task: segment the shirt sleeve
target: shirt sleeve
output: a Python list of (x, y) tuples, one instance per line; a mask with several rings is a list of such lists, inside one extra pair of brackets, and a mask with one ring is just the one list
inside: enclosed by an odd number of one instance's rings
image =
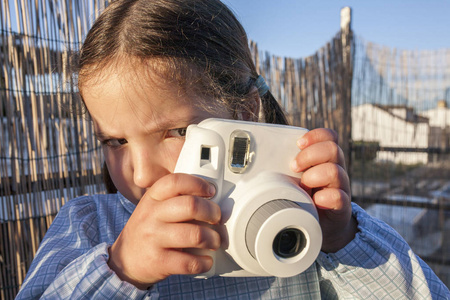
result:
[(356, 204), (353, 204), (353, 216), (357, 219), (359, 231), (354, 240), (338, 252), (330, 254), (320, 253), (317, 261), (320, 266), (319, 270), (321, 278), (320, 283), (322, 294), (326, 295), (326, 299), (352, 299), (356, 298), (365, 299), (379, 299), (380, 295), (384, 299), (450, 299), (450, 294), (448, 289), (434, 273), (429, 266), (416, 256), (403, 238), (393, 229), (383, 222), (370, 216)]
[(155, 299), (158, 292), (154, 289), (147, 291), (140, 290), (130, 283), (121, 280), (108, 266), (108, 243), (100, 242), (98, 221), (95, 202), (88, 198), (71, 200), (67, 205), (62, 208), (50, 227), (37, 253), (27, 274), (26, 279), (15, 299), (117, 299)]

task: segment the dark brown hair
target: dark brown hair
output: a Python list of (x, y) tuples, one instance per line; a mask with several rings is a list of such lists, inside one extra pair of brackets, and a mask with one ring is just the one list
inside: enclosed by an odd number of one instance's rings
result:
[[(78, 68), (78, 81), (81, 94), (83, 85), (96, 76), (105, 68), (123, 60), (146, 65), (153, 71), (159, 71), (161, 75), (193, 90), (197, 93), (203, 93), (226, 104), (230, 110), (245, 109), (249, 98), (256, 96), (249, 91), (255, 91), (254, 86), (258, 74), (249, 49), (247, 36), (241, 24), (227, 6), (217, 0), (116, 0), (111, 3), (94, 23), (87, 36), (80, 52)], [(269, 91), (261, 97), (265, 122), (270, 123), (287, 124), (284, 113)]]

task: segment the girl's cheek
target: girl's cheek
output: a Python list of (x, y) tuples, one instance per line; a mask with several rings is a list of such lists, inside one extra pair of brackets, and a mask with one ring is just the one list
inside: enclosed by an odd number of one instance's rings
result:
[(115, 178), (120, 177), (124, 177), (127, 172), (128, 172), (127, 169), (131, 167), (131, 164), (128, 157), (124, 153), (123, 151), (104, 150), (103, 152), (105, 161), (108, 167), (108, 171), (109, 171), (111, 177)]
[(117, 159), (115, 159), (115, 155), (110, 151), (106, 150), (103, 151), (104, 157), (104, 158), (108, 166), (110, 173), (112, 170), (113, 166), (117, 164)]
[(166, 154), (166, 159), (169, 163), (170, 164), (169, 168), (171, 172), (173, 172), (175, 168), (180, 153), (184, 144), (184, 138), (183, 140), (174, 142), (167, 146), (164, 152), (162, 152)]

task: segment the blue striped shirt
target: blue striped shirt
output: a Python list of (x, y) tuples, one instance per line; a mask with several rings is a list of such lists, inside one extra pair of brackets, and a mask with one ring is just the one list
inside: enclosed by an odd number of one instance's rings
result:
[(394, 230), (384, 223), (371, 217), (357, 205), (353, 203), (353, 214), (358, 222), (359, 232), (353, 241), (336, 253), (330, 254), (320, 253), (315, 263), (305, 273), (289, 278), (259, 277), (215, 277), (207, 279), (196, 279), (189, 276), (174, 275), (156, 284), (149, 290), (140, 290), (129, 283), (121, 280), (108, 266), (108, 247), (114, 243), (136, 206), (119, 194), (110, 194), (79, 197), (68, 202), (60, 211), (48, 231), (27, 274), (26, 279), (16, 299), (95, 299), (450, 299), (449, 290), (423, 261), (414, 254), (408, 245)]

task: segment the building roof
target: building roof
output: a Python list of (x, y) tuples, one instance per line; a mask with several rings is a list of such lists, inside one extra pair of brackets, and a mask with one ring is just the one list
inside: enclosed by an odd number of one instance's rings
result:
[[(407, 105), (383, 105), (379, 104), (367, 103), (368, 104), (384, 111), (393, 117), (404, 120), (405, 122), (414, 123), (429, 123), (429, 118), (427, 117), (421, 116), (414, 113), (414, 108), (406, 106)], [(404, 118), (392, 112), (395, 109), (406, 109), (404, 110), (411, 112), (410, 117)]]

